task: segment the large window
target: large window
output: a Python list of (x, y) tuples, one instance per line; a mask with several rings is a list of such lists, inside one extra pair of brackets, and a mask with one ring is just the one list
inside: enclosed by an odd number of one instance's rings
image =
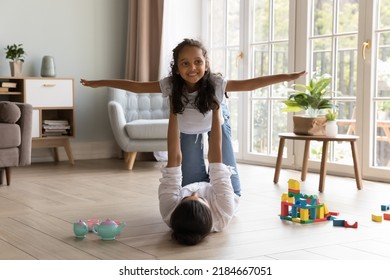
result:
[[(289, 46), (289, 1), (283, 0), (247, 0), (243, 1), (231, 0), (208, 0), (210, 31), (209, 41), (211, 53), (211, 62), (214, 70), (222, 73), (229, 79), (240, 79), (288, 72), (291, 61), (288, 54)], [(238, 159), (254, 160), (258, 157), (266, 157), (270, 155), (276, 155), (278, 137), (277, 134), (287, 130), (287, 114), (281, 114), (282, 102), (286, 97), (286, 84), (281, 83), (268, 87), (262, 88), (252, 92), (236, 93), (230, 93), (229, 105), (232, 115), (232, 122), (233, 138), (238, 155)]]
[[(326, 73), (332, 75), (331, 93), (329, 97), (337, 107), (339, 134), (354, 134), (359, 136), (358, 151), (363, 169), (363, 177), (390, 180), (390, 172), (382, 172), (390, 169), (390, 0), (288, 0), (205, 0), (209, 9), (209, 42), (214, 69), (222, 73), (229, 79), (239, 79), (297, 71), (304, 69), (308, 71), (307, 79), (302, 78), (299, 83), (306, 83), (315, 72), (320, 75)], [(233, 136), (239, 160), (264, 164), (274, 164), (278, 140), (278, 133), (292, 130), (291, 116), (281, 112), (282, 102), (287, 96), (287, 83), (280, 83), (251, 92), (234, 93), (229, 101), (232, 114)], [(328, 170), (345, 174), (352, 174), (350, 147), (345, 144), (334, 142), (330, 150)], [(302, 147), (297, 143), (287, 146), (284, 155), (291, 166), (299, 166), (302, 158)], [(318, 161), (321, 148), (320, 144), (312, 143), (310, 158), (312, 162)]]

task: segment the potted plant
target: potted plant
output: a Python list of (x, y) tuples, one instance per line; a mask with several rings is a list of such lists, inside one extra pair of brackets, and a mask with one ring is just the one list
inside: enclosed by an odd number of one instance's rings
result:
[(330, 98), (326, 97), (331, 80), (331, 76), (327, 74), (319, 76), (315, 74), (310, 80), (308, 85), (299, 84), (293, 85), (292, 94), (289, 95), (288, 99), (282, 102), (287, 106), (282, 110), (285, 112), (291, 112), (295, 113), (305, 111), (305, 115), (293, 115), (294, 127), (294, 133), (306, 135), (324, 135), (325, 131), (325, 124), (326, 120), (324, 115), (320, 115), (321, 110), (327, 109), (331, 109), (333, 106)]
[(330, 109), (329, 108), (325, 116), (326, 120), (325, 135), (329, 137), (333, 137), (337, 135), (338, 133), (338, 128), (336, 120), (338, 115), (337, 111), (333, 111)]
[(17, 44), (12, 44), (14, 45), (9, 45), (5, 48), (6, 52), (6, 59), (10, 59), (11, 76), (21, 76), (23, 63), (24, 63), (25, 53), (24, 49), (21, 44), (15, 45)]

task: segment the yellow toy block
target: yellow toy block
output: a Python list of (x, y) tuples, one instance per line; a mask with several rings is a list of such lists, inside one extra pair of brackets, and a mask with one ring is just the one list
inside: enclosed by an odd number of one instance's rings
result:
[(281, 197), (281, 201), (287, 201), (288, 199), (289, 198), (287, 193), (283, 193)]
[(325, 203), (323, 204), (324, 210), (324, 214), (328, 214), (329, 212), (328, 208), (326, 207)]
[(325, 207), (320, 207), (317, 211), (317, 219), (323, 219), (325, 214), (324, 215), (325, 209)]
[(382, 222), (382, 216), (380, 215), (376, 215), (372, 214), (372, 221), (378, 222)]
[(301, 219), (299, 218), (292, 218), (292, 222), (300, 223), (301, 221)]
[(305, 221), (309, 219), (309, 210), (307, 209), (302, 209), (301, 207), (300, 212), (300, 219), (303, 221)]
[(299, 181), (293, 179), (289, 179), (288, 182), (288, 188), (294, 190), (299, 191), (300, 189), (300, 185)]
[(294, 203), (292, 204), (296, 203), (293, 201), (295, 201), (294, 197), (288, 197), (287, 201), (290, 203)]

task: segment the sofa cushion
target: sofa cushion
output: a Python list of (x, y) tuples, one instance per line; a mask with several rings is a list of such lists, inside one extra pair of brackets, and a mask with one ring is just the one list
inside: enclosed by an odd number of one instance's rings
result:
[(17, 147), (21, 144), (21, 134), (20, 127), (18, 124), (0, 123), (0, 130), (1, 134), (0, 141), (0, 149), (12, 148)]
[(168, 123), (168, 119), (156, 119), (152, 120), (148, 119), (141, 119), (139, 120), (135, 120), (126, 124), (125, 129), (128, 135), (132, 139), (167, 139)]
[(9, 123), (13, 124), (17, 122), (19, 119), (21, 115), (21, 112), (19, 107), (15, 104), (8, 101), (1, 101), (0, 104), (0, 123)]

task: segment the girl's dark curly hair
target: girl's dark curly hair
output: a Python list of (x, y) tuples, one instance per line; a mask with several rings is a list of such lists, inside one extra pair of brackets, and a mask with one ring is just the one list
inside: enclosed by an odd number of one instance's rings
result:
[(178, 58), (180, 53), (183, 48), (188, 46), (192, 47), (196, 47), (201, 49), (206, 62), (206, 67), (207, 69), (204, 76), (198, 81), (197, 86), (198, 94), (195, 100), (194, 106), (200, 113), (204, 114), (211, 110), (216, 106), (219, 107), (216, 97), (215, 90), (215, 86), (211, 79), (211, 75), (214, 75), (210, 71), (209, 64), (209, 60), (207, 55), (207, 51), (201, 42), (191, 39), (185, 39), (173, 49), (173, 59), (171, 62), (171, 67), (170, 78), (172, 85), (172, 91), (173, 113), (176, 114), (181, 114), (184, 110), (189, 101), (183, 94), (183, 90), (185, 85), (185, 82), (178, 72)]

